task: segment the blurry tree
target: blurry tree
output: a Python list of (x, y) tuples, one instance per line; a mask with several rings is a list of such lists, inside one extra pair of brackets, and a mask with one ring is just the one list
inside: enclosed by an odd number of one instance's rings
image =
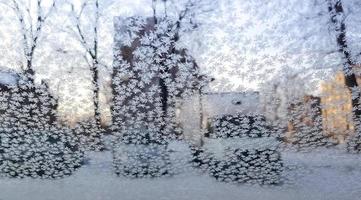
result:
[(351, 49), (348, 45), (347, 34), (347, 29), (345, 20), (347, 16), (346, 15), (342, 4), (342, 0), (328, 0), (328, 9), (331, 17), (331, 21), (334, 29), (336, 33), (336, 39), (338, 47), (338, 51), (342, 54), (344, 62), (343, 65), (343, 69), (345, 76), (345, 83), (346, 85), (352, 93), (353, 98), (352, 99), (352, 103), (354, 115), (354, 119), (356, 123), (360, 123), (357, 121), (360, 119), (361, 115), (360, 98), (360, 94), (357, 81), (357, 77), (360, 74), (356, 74), (360, 67), (352, 56)]
[[(100, 92), (99, 73), (99, 66), (102, 65), (100, 60), (98, 51), (99, 51), (98, 43), (99, 19), (100, 15), (99, 0), (93, 1), (83, 1), (78, 11), (75, 7), (71, 2), (71, 15), (74, 19), (74, 28), (73, 32), (75, 32), (77, 36), (78, 40), (84, 49), (84, 55), (82, 55), (86, 61), (89, 66), (92, 75), (93, 93), (94, 113), (94, 117), (97, 127), (101, 127), (101, 111), (99, 97)], [(87, 20), (92, 20), (90, 27), (85, 27), (93, 31), (92, 35), (88, 37), (85, 34), (84, 26), (82, 26), (82, 22), (81, 20), (84, 10), (86, 6), (92, 6), (91, 13), (92, 11), (93, 17)]]
[[(22, 44), (22, 56), (24, 60), (22, 63), (22, 68), (24, 73), (28, 79), (32, 82), (34, 82), (34, 78), (35, 72), (33, 64), (36, 49), (37, 49), (41, 35), (43, 31), (45, 23), (54, 10), (56, 5), (56, 0), (51, 1), (50, 5), (42, 0), (31, 1), (15, 0), (9, 1), (3, 1), (1, 2), (11, 8), (16, 16), (18, 22), (20, 35), (18, 39)], [(35, 2), (35, 7), (31, 4)]]

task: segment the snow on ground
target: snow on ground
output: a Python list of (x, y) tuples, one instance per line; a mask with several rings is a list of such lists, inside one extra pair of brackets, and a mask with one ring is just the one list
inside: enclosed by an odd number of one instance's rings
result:
[(129, 179), (115, 176), (112, 171), (111, 152), (89, 153), (89, 162), (72, 176), (58, 180), (41, 180), (0, 178), (0, 200), (100, 200), (193, 200), (218, 200), (222, 199), (229, 200), (299, 200), (356, 200), (361, 198), (361, 155), (347, 154), (338, 149), (324, 149), (306, 153), (287, 151), (282, 153), (286, 169), (284, 173), (285, 180), (283, 185), (277, 186), (256, 186), (221, 183), (206, 175), (194, 170), (188, 171), (173, 177), (167, 177), (155, 179)]

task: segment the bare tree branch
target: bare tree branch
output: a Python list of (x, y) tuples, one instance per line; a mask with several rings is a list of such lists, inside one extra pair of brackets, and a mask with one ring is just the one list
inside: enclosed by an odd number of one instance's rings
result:
[(13, 8), (16, 15), (18, 19), (20, 26), (22, 38), (23, 44), (23, 48), (24, 54), (27, 60), (29, 58), (27, 58), (29, 51), (28, 40), (26, 27), (24, 19), (24, 15), (22, 11), (20, 9), (18, 2), (15, 0), (13, 0), (13, 6), (15, 6), (11, 8)]
[(90, 48), (84, 33), (81, 27), (81, 19), (80, 21), (83, 11), (87, 4), (87, 2), (84, 2), (81, 6), (79, 13), (77, 14), (75, 10), (75, 7), (72, 3), (71, 6), (72, 13), (75, 19), (75, 24), (76, 32), (78, 36), (78, 39), (82, 45), (85, 49), (88, 54), (93, 58), (95, 57), (95, 56), (91, 48)]
[[(24, 70), (28, 72), (32, 75), (34, 74), (34, 70), (32, 68), (32, 62), (35, 50), (38, 44), (38, 41), (40, 37), (42, 29), (47, 18), (52, 12), (55, 7), (55, 0), (52, 1), (52, 5), (44, 16), (43, 11), (42, 0), (37, 0), (36, 15), (36, 22), (33, 22), (33, 16), (31, 10), (31, 5), (23, 5), (17, 0), (12, 0), (12, 6), (9, 6), (13, 9), (18, 21), (20, 25), (20, 30), (21, 38), (23, 45), (23, 50), (24, 56), (26, 60), (27, 66)], [(28, 29), (26, 24), (30, 27)], [(35, 30), (33, 29), (35, 25)], [(23, 9), (20, 7), (23, 6)], [(27, 18), (24, 16), (27, 15)]]
[(94, 45), (93, 54), (94, 55), (93, 59), (98, 63), (97, 59), (98, 57), (98, 33), (99, 17), (99, 4), (98, 0), (96, 0), (95, 3), (95, 17), (94, 32), (94, 36), (93, 41)]
[(37, 17), (36, 28), (35, 33), (33, 33), (34, 36), (32, 40), (31, 53), (30, 51), (31, 55), (32, 56), (34, 52), (37, 45), (38, 40), (40, 36), (42, 29), (43, 26), (46, 20), (51, 13), (55, 7), (55, 0), (53, 0), (52, 4), (48, 11), (44, 16), (43, 11), (43, 9), (41, 4), (42, 0), (38, 0), (37, 3)]
[[(75, 6), (71, 3), (71, 12), (74, 17), (75, 21), (75, 26), (77, 37), (81, 44), (84, 48), (86, 53), (83, 57), (89, 66), (91, 70), (92, 74), (93, 94), (94, 110), (94, 116), (97, 126), (100, 127), (101, 121), (101, 114), (99, 97), (100, 91), (99, 71), (98, 69), (99, 65), (98, 52), (98, 30), (100, 13), (99, 12), (99, 0), (94, 0), (94, 7), (95, 10), (94, 15), (94, 24), (92, 27), (93, 35), (92, 39), (87, 38), (81, 25), (81, 18), (84, 10), (87, 5), (86, 1), (82, 4), (78, 13), (75, 10)], [(89, 62), (88, 56), (92, 59)]]

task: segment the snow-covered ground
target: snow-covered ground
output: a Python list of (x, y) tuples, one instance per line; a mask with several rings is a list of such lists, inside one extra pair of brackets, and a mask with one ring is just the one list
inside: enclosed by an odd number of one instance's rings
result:
[(72, 176), (58, 180), (45, 180), (0, 178), (0, 200), (100, 200), (194, 200), (218, 200), (222, 199), (229, 200), (281, 200), (285, 199), (300, 200), (356, 200), (361, 199), (361, 155), (347, 154), (337, 149), (325, 149), (323, 150), (316, 150), (311, 153), (305, 153), (286, 151), (282, 153), (286, 169), (284, 173), (284, 185), (278, 186), (238, 185), (219, 182), (210, 177), (195, 170), (187, 171), (175, 176), (153, 179), (129, 179), (116, 176), (112, 171), (111, 152), (89, 153), (89, 163), (84, 166)]

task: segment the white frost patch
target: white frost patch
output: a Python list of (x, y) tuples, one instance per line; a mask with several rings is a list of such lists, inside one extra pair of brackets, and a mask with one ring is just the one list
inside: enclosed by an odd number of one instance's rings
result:
[(17, 75), (13, 73), (0, 71), (0, 85), (12, 85), (12, 86), (17, 84), (18, 78), (18, 76)]

